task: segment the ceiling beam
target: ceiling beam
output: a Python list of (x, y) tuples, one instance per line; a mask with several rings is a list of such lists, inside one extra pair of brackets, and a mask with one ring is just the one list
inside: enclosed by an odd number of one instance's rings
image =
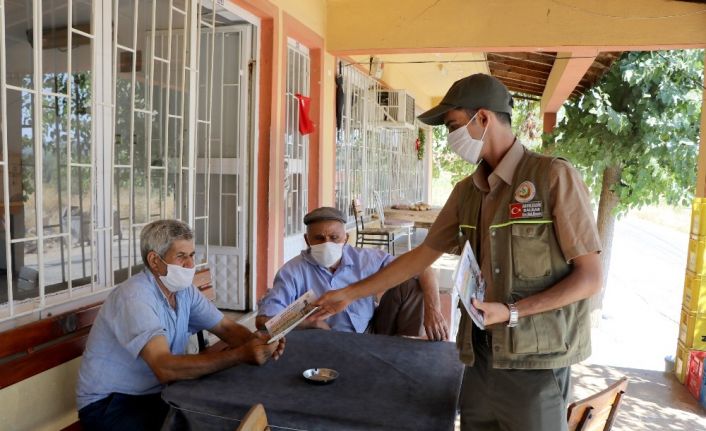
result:
[(563, 103), (570, 97), (572, 93), (593, 63), (598, 53), (594, 51), (586, 50), (579, 50), (571, 52), (559, 52), (551, 73), (544, 89), (540, 106), (540, 113), (551, 112), (557, 112)]
[(558, 1), (554, 0), (509, 0), (494, 2), (474, 0), (405, 0), (402, 8), (399, 0), (326, 0), (326, 32), (327, 50), (335, 55), (425, 52), (565, 52), (584, 47), (597, 47), (599, 51), (618, 51), (706, 47), (703, 4), (658, 0), (627, 0), (608, 2), (589, 0)]

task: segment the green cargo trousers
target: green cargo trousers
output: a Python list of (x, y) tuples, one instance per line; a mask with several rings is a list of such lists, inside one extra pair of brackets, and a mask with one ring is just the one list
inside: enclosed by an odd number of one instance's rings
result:
[(461, 431), (567, 431), (566, 412), (570, 389), (570, 368), (525, 370), (515, 369), (493, 369), (490, 363), (492, 359), (490, 336), (474, 327), (473, 341), (475, 356), (474, 366), (465, 368), (460, 399)]

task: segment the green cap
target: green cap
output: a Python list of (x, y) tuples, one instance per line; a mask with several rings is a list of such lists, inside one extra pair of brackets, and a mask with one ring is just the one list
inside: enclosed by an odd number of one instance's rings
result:
[(449, 111), (456, 108), (464, 108), (474, 110), (483, 108), (495, 112), (512, 114), (513, 101), (508, 89), (501, 81), (489, 75), (479, 73), (460, 79), (453, 84), (439, 104), (435, 107), (423, 113), (417, 118), (424, 123), (431, 125), (443, 125), (444, 115)]

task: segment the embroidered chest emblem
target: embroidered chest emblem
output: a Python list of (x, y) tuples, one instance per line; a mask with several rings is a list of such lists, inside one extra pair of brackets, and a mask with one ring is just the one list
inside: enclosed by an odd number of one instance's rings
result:
[(514, 193), (514, 197), (517, 202), (524, 203), (531, 201), (535, 197), (536, 193), (536, 188), (534, 184), (530, 181), (523, 181), (517, 188)]
[(531, 202), (517, 203), (511, 203), (509, 206), (509, 218), (512, 219), (539, 218), (543, 217), (543, 201), (529, 201)]

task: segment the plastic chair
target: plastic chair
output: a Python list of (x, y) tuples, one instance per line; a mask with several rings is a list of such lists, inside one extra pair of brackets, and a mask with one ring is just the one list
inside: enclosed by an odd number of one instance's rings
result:
[(358, 199), (353, 199), (351, 205), (351, 210), (354, 215), (356, 223), (356, 247), (362, 247), (368, 245), (386, 246), (388, 253), (395, 254), (394, 242), (396, 234), (403, 232), (404, 229), (391, 227), (369, 228), (365, 228), (364, 212)]
[(414, 227), (414, 222), (405, 220), (386, 218), (384, 214), (384, 207), (381, 199), (377, 191), (373, 191), (376, 212), (380, 221), (380, 226), (383, 228), (398, 228), (405, 232), (407, 236), (408, 251), (412, 249), (411, 238), (412, 230)]
[(568, 407), (567, 418), (569, 431), (596, 431), (600, 430), (607, 431), (611, 429), (623, 395), (627, 387), (628, 383), (627, 377), (624, 377), (606, 389), (584, 399), (573, 403)]
[(266, 413), (263, 405), (259, 403), (251, 407), (251, 408), (241, 422), (236, 431), (266, 431), (270, 430), (267, 419)]

